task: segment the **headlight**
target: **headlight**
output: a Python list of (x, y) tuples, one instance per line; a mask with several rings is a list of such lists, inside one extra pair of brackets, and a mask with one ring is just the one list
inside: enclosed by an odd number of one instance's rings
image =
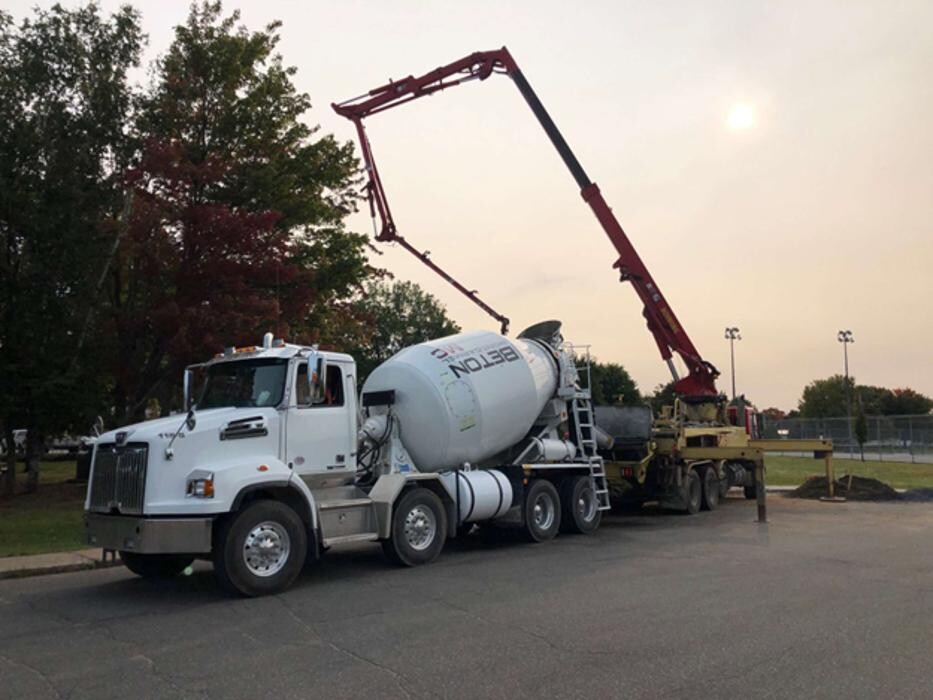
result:
[(214, 494), (214, 489), (213, 474), (201, 475), (194, 478), (189, 478), (187, 482), (186, 493), (186, 497), (207, 498), (213, 498)]

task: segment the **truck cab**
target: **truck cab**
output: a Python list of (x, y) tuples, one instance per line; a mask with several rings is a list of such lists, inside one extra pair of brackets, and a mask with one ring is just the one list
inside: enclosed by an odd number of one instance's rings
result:
[[(259, 497), (271, 497), (289, 505), (307, 532), (316, 530), (317, 512), (313, 490), (353, 483), (356, 467), (357, 400), (355, 360), (349, 355), (273, 341), (267, 334), (262, 347), (229, 348), (204, 364), (190, 367), (186, 373), (186, 404), (191, 404), (187, 415), (174, 415), (127, 426), (102, 434), (95, 445), (85, 506), (88, 543), (119, 551), (125, 563), (145, 575), (178, 573), (195, 558), (209, 556), (214, 549), (221, 519)], [(262, 541), (268, 550), (282, 547), (287, 533), (270, 530)], [(189, 397), (195, 378), (200, 378), (197, 396)]]

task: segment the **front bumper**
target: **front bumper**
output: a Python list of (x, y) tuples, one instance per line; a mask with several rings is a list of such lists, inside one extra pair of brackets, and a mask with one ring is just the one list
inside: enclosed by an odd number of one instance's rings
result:
[(142, 554), (210, 554), (213, 519), (208, 517), (192, 518), (153, 518), (85, 513), (85, 539), (89, 545), (105, 549), (134, 552)]

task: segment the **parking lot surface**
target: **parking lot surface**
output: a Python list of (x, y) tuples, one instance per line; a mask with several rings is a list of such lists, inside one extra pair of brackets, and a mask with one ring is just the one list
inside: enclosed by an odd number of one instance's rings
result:
[(767, 526), (754, 523), (755, 503), (732, 497), (717, 511), (687, 518), (648, 509), (636, 515), (611, 515), (594, 536), (562, 536), (550, 543), (531, 545), (512, 540), (488, 542), (476, 536), (450, 544), (436, 564), (416, 569), (396, 569), (384, 561), (377, 545), (331, 552), (283, 595), (251, 600), (227, 597), (215, 584), (208, 564), (197, 565), (193, 574), (160, 584), (143, 581), (120, 568), (0, 582), (0, 698), (406, 698), (410, 697), (729, 698), (933, 698), (933, 507), (929, 504), (824, 504), (771, 496)]

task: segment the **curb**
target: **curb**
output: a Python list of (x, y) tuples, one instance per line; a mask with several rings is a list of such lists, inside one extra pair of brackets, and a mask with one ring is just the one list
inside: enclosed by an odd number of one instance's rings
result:
[(102, 550), (96, 549), (69, 552), (32, 555), (0, 558), (0, 580), (23, 578), (37, 576), (113, 567), (121, 564), (118, 558), (104, 561)]

